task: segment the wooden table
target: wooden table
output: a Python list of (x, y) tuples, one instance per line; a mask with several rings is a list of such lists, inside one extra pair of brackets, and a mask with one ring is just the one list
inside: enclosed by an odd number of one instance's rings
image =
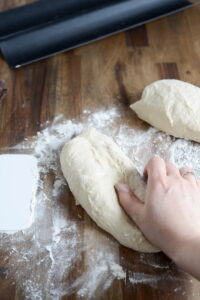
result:
[[(137, 100), (145, 86), (153, 81), (164, 78), (172, 78), (184, 80), (200, 86), (200, 7), (195, 7), (140, 27), (96, 42), (91, 44), (53, 57), (15, 70), (10, 69), (1, 56), (0, 61), (0, 78), (5, 80), (8, 91), (6, 98), (0, 103), (0, 148), (9, 147), (22, 141), (27, 137), (34, 136), (40, 129), (41, 124), (48, 120), (53, 120), (54, 116), (62, 113), (68, 119), (79, 116), (85, 109), (93, 111), (99, 109), (110, 107), (120, 103), (124, 110), (128, 110), (129, 104)], [(107, 300), (138, 299), (162, 299), (167, 300), (200, 299), (200, 284), (194, 279), (190, 283), (190, 277), (181, 271), (162, 254), (150, 255), (142, 255), (117, 244), (119, 255), (119, 262), (127, 273), (134, 271), (143, 272), (156, 275), (168, 273), (179, 278), (178, 287), (176, 282), (166, 280), (165, 286), (142, 284), (133, 285), (127, 280), (114, 280), (111, 286), (101, 295), (95, 298)], [(18, 282), (17, 271), (13, 262), (12, 251), (9, 255), (3, 250), (5, 245), (1, 241), (0, 256), (0, 300), (15, 299), (57, 299), (55, 295), (53, 296), (45, 289), (39, 294), (41, 298), (34, 296), (34, 292), (28, 296), (24, 294), (23, 285)], [(66, 190), (59, 201), (67, 211), (68, 217), (77, 222), (81, 239), (84, 235), (84, 219), (88, 227), (97, 234), (104, 235), (81, 209), (76, 207), (72, 195)], [(68, 275), (72, 280), (76, 279), (80, 272), (84, 272), (84, 260), (88, 253), (78, 259), (73, 268)], [(27, 0), (0, 0), (0, 11), (33, 1)], [(37, 265), (37, 260), (29, 257), (30, 273), (34, 271), (35, 276), (44, 272), (44, 265)], [(148, 261), (159, 262), (165, 266), (167, 270), (153, 267)], [(63, 295), (62, 299), (79, 299), (74, 292), (72, 295)], [(29, 278), (29, 273), (26, 272), (24, 280)], [(43, 253), (45, 260), (48, 253)], [(78, 223), (80, 216), (82, 223)], [(7, 249), (13, 245), (8, 244)]]

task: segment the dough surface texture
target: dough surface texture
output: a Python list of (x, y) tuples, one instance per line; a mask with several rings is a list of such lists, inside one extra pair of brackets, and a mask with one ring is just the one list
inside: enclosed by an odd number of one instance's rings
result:
[(147, 241), (141, 232), (134, 224), (119, 205), (114, 185), (119, 182), (123, 182), (129, 184), (132, 189), (141, 200), (144, 200), (144, 197), (146, 185), (134, 167), (133, 163), (120, 149), (111, 138), (91, 128), (81, 134), (69, 142), (63, 147), (60, 158), (62, 171), (76, 200), (85, 210), (88, 214), (96, 223), (100, 227), (111, 234), (123, 245), (132, 249), (143, 252), (158, 252), (158, 250)]
[(200, 88), (188, 83), (178, 80), (169, 79), (167, 80), (159, 80), (147, 86), (144, 90), (140, 101), (135, 103), (130, 106), (136, 113), (138, 117), (155, 127), (173, 136), (192, 140), (200, 142)]

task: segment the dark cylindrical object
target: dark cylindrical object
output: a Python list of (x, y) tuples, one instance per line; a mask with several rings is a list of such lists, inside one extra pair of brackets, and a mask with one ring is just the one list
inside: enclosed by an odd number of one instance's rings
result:
[(65, 18), (45, 25), (26, 32), (23, 32), (6, 40), (1, 43), (1, 49), (4, 56), (10, 66), (14, 67), (38, 60), (59, 52), (61, 52), (120, 31), (137, 26), (151, 20), (159, 17), (187, 7), (191, 5), (191, 2), (184, 0), (127, 0), (125, 1), (113, 1), (109, 5), (103, 6), (98, 6), (90, 10), (80, 13), (69, 18)]
[(44, 24), (63, 17), (68, 16), (74, 13), (90, 8), (90, 9), (99, 5), (106, 3), (112, 2), (112, 0), (48, 0), (44, 1), (39, 1), (26, 5), (20, 6), (16, 8), (1, 12), (0, 15), (0, 40), (4, 39), (5, 37), (18, 32), (22, 30), (26, 30), (33, 27)]

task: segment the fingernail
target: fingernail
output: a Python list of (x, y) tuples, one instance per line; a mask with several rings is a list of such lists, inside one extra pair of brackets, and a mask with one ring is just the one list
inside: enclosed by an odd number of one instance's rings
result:
[(130, 192), (130, 189), (128, 185), (120, 183), (119, 183), (115, 185), (115, 187), (118, 191), (129, 192)]

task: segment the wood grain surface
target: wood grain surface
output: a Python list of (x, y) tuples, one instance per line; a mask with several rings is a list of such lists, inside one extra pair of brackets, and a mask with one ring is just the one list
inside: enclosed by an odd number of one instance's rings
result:
[[(108, 108), (120, 103), (123, 109), (127, 111), (130, 104), (139, 99), (141, 93), (145, 86), (156, 80), (164, 78), (174, 78), (183, 80), (200, 86), (200, 7), (195, 7), (174, 15), (161, 19), (126, 32), (96, 42), (91, 44), (44, 60), (18, 69), (10, 69), (0, 56), (0, 79), (4, 80), (7, 94), (0, 102), (0, 142), (1, 154), (3, 148), (12, 146), (28, 137), (34, 136), (41, 128), (41, 124), (48, 120), (52, 120), (56, 115), (63, 114), (68, 120), (77, 117), (86, 109), (91, 111)], [(168, 267), (168, 272), (180, 278), (178, 290), (176, 282), (166, 280), (165, 287), (142, 284), (132, 285), (131, 282), (115, 280), (110, 288), (100, 298), (106, 300), (144, 300), (156, 299), (171, 300), (195, 300), (200, 299), (200, 285), (195, 279), (190, 283), (190, 276), (181, 271), (166, 257), (162, 254), (150, 255), (142, 255), (120, 245), (119, 250), (119, 262), (127, 272), (134, 271), (160, 275), (164, 271), (160, 269), (156, 269), (144, 262), (151, 260), (160, 262)], [(0, 300), (14, 299), (19, 300), (25, 299), (22, 286), (18, 286), (17, 279), (12, 276), (5, 276), (6, 270), (12, 267), (12, 255), (8, 260), (0, 241)], [(59, 201), (66, 208), (66, 198), (68, 205), (65, 216), (78, 221), (78, 214), (83, 221), (87, 219), (87, 226), (96, 231), (98, 236), (98, 229), (81, 208), (74, 205), (74, 200), (70, 192), (66, 190)], [(69, 276), (75, 279), (84, 268), (84, 262), (90, 253), (85, 253), (76, 263)], [(30, 2), (29, 0), (0, 0), (0, 11)], [(67, 300), (78, 299), (75, 293), (69, 296), (63, 296), (62, 299)], [(79, 225), (80, 236), (84, 237), (84, 226)], [(36, 260), (29, 262), (35, 272)], [(41, 299), (52, 299), (46, 292)], [(96, 241), (98, 247), (98, 237)], [(38, 272), (43, 272), (42, 268)]]

